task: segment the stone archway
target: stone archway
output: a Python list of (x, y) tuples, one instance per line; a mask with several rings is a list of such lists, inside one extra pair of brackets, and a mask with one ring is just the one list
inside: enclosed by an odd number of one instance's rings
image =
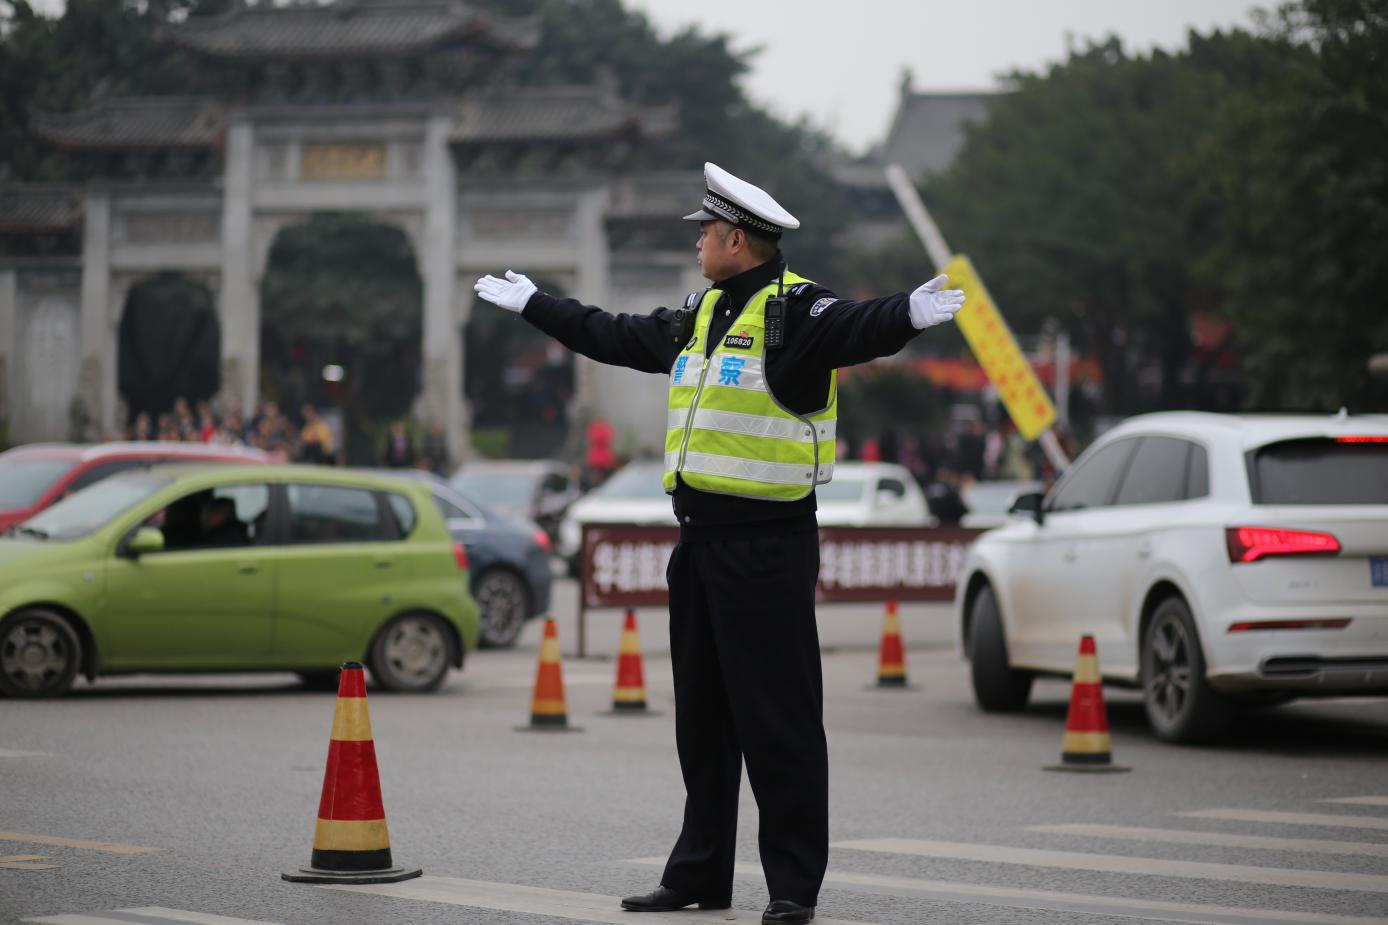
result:
[(318, 214), (280, 229), (270, 246), (260, 290), (260, 396), (276, 403), (294, 420), (305, 403), (318, 407), (336, 432), (348, 464), (374, 464), (389, 421), (408, 418), (421, 386), (423, 287), (414, 246), (404, 230), (368, 215), (335, 212)]
[(117, 362), (118, 389), (128, 411), (128, 423), (142, 413), (155, 417), (171, 410), (179, 397), (192, 404), (211, 399), (220, 388), (221, 331), (213, 293), (206, 284), (179, 272), (163, 272), (136, 283), (126, 295), (118, 329)]

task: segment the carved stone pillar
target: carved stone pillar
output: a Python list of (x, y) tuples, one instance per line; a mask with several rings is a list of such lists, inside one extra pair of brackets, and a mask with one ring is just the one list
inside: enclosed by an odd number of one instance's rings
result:
[(17, 394), (18, 386), (11, 376), (13, 365), (11, 359), (16, 351), (15, 336), (15, 321), (18, 309), (17, 294), (18, 290), (17, 273), (12, 270), (0, 270), (0, 422), (4, 423), (0, 430), (0, 450), (4, 447), (12, 420), (11, 396)]
[(108, 288), (108, 299), (106, 317), (110, 341), (112, 346), (110, 362), (94, 372), (97, 377), (96, 387), (100, 393), (101, 431), (108, 436), (116, 436), (125, 426), (126, 409), (124, 400), (119, 391), (119, 333), (124, 310), (130, 291), (139, 280), (137, 276), (129, 274), (112, 274)]
[[(81, 384), (79, 393), (88, 420), (94, 421), (103, 435), (116, 432), (116, 402), (115, 393), (116, 344), (110, 321), (110, 245), (111, 204), (109, 194), (99, 189), (87, 193), (84, 205), (80, 324)], [(113, 394), (103, 395), (104, 390)]]
[(455, 243), (456, 229), (456, 185), (448, 144), (449, 116), (435, 115), (429, 121), (423, 150), (423, 174), (428, 193), (422, 241), (416, 243), (423, 286), (422, 362), (423, 368), (423, 389), (418, 406), (427, 425), (439, 424), (443, 426), (450, 457), (456, 461), (463, 456), (465, 440), (462, 400), (462, 346), (457, 326)]
[[(610, 251), (607, 239), (605, 219), (609, 204), (609, 189), (601, 188), (584, 194), (579, 202), (576, 226), (578, 237), (577, 290), (574, 295), (586, 304), (601, 306), (610, 306)], [(576, 433), (591, 415), (594, 396), (593, 379), (597, 363), (585, 357), (574, 356), (575, 398), (568, 409), (570, 436)]]
[(252, 238), (253, 126), (245, 120), (234, 120), (227, 128), (224, 148), (225, 168), (221, 231), (222, 255), (218, 312), (222, 329), (222, 397), (234, 399), (249, 410), (258, 396), (260, 305)]

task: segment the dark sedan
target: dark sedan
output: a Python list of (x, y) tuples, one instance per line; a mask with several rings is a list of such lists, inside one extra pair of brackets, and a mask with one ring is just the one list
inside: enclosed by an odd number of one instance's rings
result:
[(526, 620), (548, 613), (550, 603), (552, 578), (549, 565), (551, 545), (547, 533), (534, 524), (504, 516), (438, 476), (424, 470), (396, 469), (376, 471), (426, 482), (452, 536), (464, 546), (470, 563), (471, 590), (480, 610), (480, 644), (485, 647), (509, 647), (515, 644)]

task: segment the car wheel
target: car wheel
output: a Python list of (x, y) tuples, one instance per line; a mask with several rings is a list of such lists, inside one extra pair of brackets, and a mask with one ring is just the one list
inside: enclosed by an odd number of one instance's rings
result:
[(384, 690), (396, 692), (427, 692), (437, 689), (442, 683), (453, 660), (451, 636), (443, 621), (431, 614), (406, 614), (392, 620), (377, 636), (372, 646), (369, 664), (374, 679)]
[(1172, 742), (1198, 742), (1213, 738), (1226, 728), (1233, 714), (1232, 704), (1212, 689), (1205, 680), (1206, 666), (1192, 615), (1186, 602), (1178, 597), (1168, 597), (1157, 606), (1143, 635), (1141, 654), (1141, 671), (1144, 704), (1150, 726), (1159, 738)]
[(0, 692), (15, 698), (41, 698), (62, 696), (72, 687), (81, 665), (81, 643), (70, 623), (63, 617), (45, 610), (31, 609), (15, 613), (0, 624)]
[(1023, 710), (1028, 702), (1034, 678), (1033, 673), (1012, 669), (1009, 663), (1004, 628), (994, 592), (986, 585), (975, 598), (972, 605), (967, 644), (967, 650), (971, 665), (971, 678), (976, 702), (983, 710), (991, 712), (1013, 712)]
[(508, 647), (514, 645), (521, 632), (529, 610), (529, 592), (523, 578), (505, 568), (491, 568), (479, 576), (472, 590), (479, 609), (479, 640), (481, 646), (491, 648)]

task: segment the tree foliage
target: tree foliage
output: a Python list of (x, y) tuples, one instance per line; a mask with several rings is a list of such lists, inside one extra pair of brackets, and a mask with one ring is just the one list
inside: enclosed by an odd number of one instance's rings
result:
[[(1388, 384), (1367, 376), (1368, 356), (1388, 349), (1388, 315), (1381, 300), (1388, 268), (1382, 245), (1388, 225), (1388, 166), (1380, 153), (1388, 146), (1388, 10), (1369, 0), (1305, 0), (1265, 17), (1262, 30), (1190, 35), (1186, 49), (1133, 56), (1114, 38), (1083, 47), (1045, 73), (1013, 73), (1012, 90), (991, 100), (988, 121), (969, 130), (965, 146), (949, 170), (923, 180), (926, 199), (955, 250), (970, 253), (1015, 329), (1036, 332), (1048, 318), (1069, 332), (1080, 349), (1103, 362), (1106, 410), (1123, 413), (1160, 407), (1199, 407), (1214, 351), (1197, 351), (1192, 342), (1193, 318), (1205, 313), (1228, 318), (1250, 408), (1271, 409), (1383, 408)], [(917, 243), (903, 241), (874, 256), (867, 265), (889, 278), (920, 258)]]
[(1388, 351), (1388, 249), (1388, 163), (1382, 153), (1388, 149), (1388, 8), (1371, 0), (1310, 0), (1284, 9), (1270, 22), (1266, 42), (1279, 53), (1257, 86), (1239, 87), (1223, 101), (1220, 121), (1199, 145), (1211, 198), (1217, 205), (1210, 251), (1200, 267), (1203, 277), (1222, 292), (1255, 407), (1303, 410), (1388, 409), (1388, 380), (1369, 376), (1368, 358)]

